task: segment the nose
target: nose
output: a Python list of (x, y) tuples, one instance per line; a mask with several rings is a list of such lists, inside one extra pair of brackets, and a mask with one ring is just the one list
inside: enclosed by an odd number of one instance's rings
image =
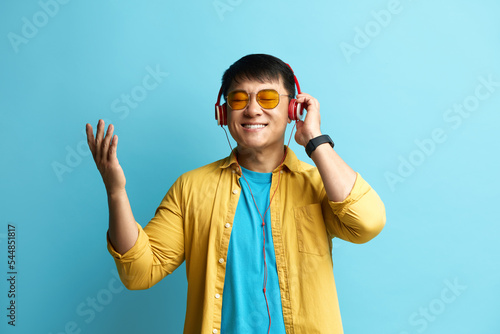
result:
[(250, 93), (248, 104), (245, 109), (244, 112), (245, 116), (252, 117), (259, 116), (262, 112), (261, 106), (259, 105), (257, 101), (257, 97), (255, 93)]

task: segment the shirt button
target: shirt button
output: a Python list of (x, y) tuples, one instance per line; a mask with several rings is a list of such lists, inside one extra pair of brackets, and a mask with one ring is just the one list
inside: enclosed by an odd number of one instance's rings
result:
[(217, 294), (215, 294), (215, 298), (218, 299), (220, 298), (220, 296), (217, 292)]
[(229, 222), (228, 224), (227, 222), (225, 225), (225, 228), (229, 228), (230, 226)]
[(238, 192), (239, 191), (235, 189), (231, 192), (234, 194), (237, 194)]
[[(232, 170), (232, 173), (235, 174), (237, 172), (234, 170)], [(215, 329), (214, 331), (216, 331)]]
[(283, 170), (281, 170), (280, 173), (283, 174)]
[(222, 258), (220, 258), (219, 261), (220, 264), (223, 264), (224, 263), (224, 259)]
[(213, 329), (213, 333), (216, 334), (218, 333), (218, 330), (217, 329)]

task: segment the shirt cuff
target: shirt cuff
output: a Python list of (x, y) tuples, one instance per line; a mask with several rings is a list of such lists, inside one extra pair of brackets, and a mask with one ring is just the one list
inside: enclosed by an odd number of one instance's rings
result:
[(138, 237), (134, 245), (127, 251), (123, 254), (118, 253), (113, 246), (110, 241), (108, 232), (106, 234), (107, 244), (107, 248), (110, 254), (117, 260), (122, 263), (131, 262), (139, 258), (145, 252), (147, 248), (148, 240), (149, 240), (147, 235), (140, 224), (136, 222), (138, 230)]

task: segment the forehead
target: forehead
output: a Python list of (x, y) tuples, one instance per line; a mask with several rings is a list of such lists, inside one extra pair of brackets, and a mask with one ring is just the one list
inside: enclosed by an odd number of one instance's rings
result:
[(244, 90), (249, 92), (253, 91), (257, 91), (262, 89), (271, 88), (275, 89), (279, 91), (283, 90), (284, 88), (281, 78), (278, 80), (262, 80), (247, 78), (237, 78), (231, 82), (229, 87), (228, 92), (235, 90)]

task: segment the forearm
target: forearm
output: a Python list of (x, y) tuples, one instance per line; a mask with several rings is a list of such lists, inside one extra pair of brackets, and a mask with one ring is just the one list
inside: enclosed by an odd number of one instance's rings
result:
[(112, 194), (108, 194), (109, 220), (109, 228), (108, 233), (110, 241), (113, 246), (118, 253), (123, 254), (131, 248), (133, 247), (137, 240), (138, 235), (138, 231), (126, 191), (124, 190)]
[(320, 145), (312, 152), (311, 157), (317, 167), (323, 181), (327, 195), (330, 201), (341, 202), (348, 196), (351, 191), (356, 180), (356, 172), (350, 168), (328, 143)]

